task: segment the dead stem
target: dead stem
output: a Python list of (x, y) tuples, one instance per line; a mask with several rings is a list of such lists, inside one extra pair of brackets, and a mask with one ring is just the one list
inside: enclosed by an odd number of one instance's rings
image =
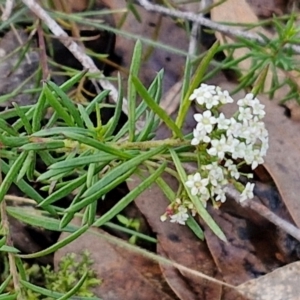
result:
[[(15, 291), (18, 295), (16, 299), (21, 300), (23, 299), (21, 291), (21, 289), (19, 281), (19, 277), (18, 272), (16, 266), (15, 257), (13, 253), (8, 252), (7, 255), (8, 255), (9, 265), (10, 274), (12, 275), (13, 283)], [(10, 233), (9, 223), (6, 211), (6, 203), (5, 199), (3, 199), (0, 205), (1, 223), (4, 233), (6, 236), (6, 245), (12, 247), (13, 247), (13, 242)], [(0, 167), (0, 184), (2, 184), (2, 179), (1, 164)]]

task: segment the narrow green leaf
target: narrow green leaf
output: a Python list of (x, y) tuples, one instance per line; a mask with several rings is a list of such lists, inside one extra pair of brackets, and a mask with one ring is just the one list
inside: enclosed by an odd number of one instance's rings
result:
[[(14, 182), (19, 189), (29, 198), (34, 200), (38, 203), (42, 202), (43, 200), (43, 198), (35, 189), (22, 179), (17, 182), (15, 180)], [(1, 161), (1, 169), (6, 175), (11, 169), (12, 168), (8, 165), (2, 160)], [(45, 206), (44, 209), (50, 213), (52, 215), (56, 216), (57, 214), (54, 208), (52, 207)]]
[(34, 156), (34, 152), (30, 151), (31, 152), (27, 152), (26, 158), (19, 172), (16, 180), (17, 182), (23, 178), (31, 164), (32, 164), (33, 160), (33, 158), (32, 153)]
[(161, 118), (161, 120), (165, 122), (165, 123), (178, 137), (183, 138), (183, 134), (179, 128), (171, 118), (153, 99), (149, 94), (146, 89), (137, 77), (132, 77), (132, 80), (135, 86), (137, 91), (150, 108), (151, 109)]
[(104, 135), (104, 138), (107, 138), (114, 134), (114, 132), (119, 122), (120, 117), (122, 112), (123, 100), (123, 95), (122, 80), (120, 75), (118, 72), (118, 96), (116, 105), (114, 113), (114, 115), (110, 120), (108, 124), (108, 127)]
[(182, 86), (181, 91), (181, 97), (180, 101), (181, 105), (184, 103), (184, 99), (188, 93), (189, 85), (190, 87), (191, 77), (191, 62), (189, 58), (190, 57), (187, 57), (185, 66), (185, 70), (184, 73)]
[(1, 247), (6, 244), (6, 236), (3, 236), (0, 240), (0, 247)]
[(61, 99), (62, 103), (64, 106), (69, 112), (78, 126), (80, 127), (84, 127), (83, 122), (77, 109), (75, 105), (71, 99), (63, 92), (61, 88), (60, 88), (54, 83), (50, 81), (47, 82), (47, 84), (53, 92), (55, 92)]
[(87, 74), (88, 70), (83, 70), (82, 72), (78, 73), (71, 78), (66, 81), (61, 85), (60, 84), (60, 89), (64, 92), (68, 91), (71, 87), (72, 87), (78, 82)]
[[(0, 118), (4, 120), (9, 119), (14, 117), (19, 116), (19, 115), (15, 108), (10, 108), (0, 112)], [(25, 114), (31, 109), (32, 109), (33, 105), (26, 105), (18, 108)]]
[(73, 126), (75, 127), (74, 121), (73, 120), (69, 113), (67, 111), (58, 100), (52, 93), (46, 84), (44, 87), (44, 91), (46, 99), (50, 105), (56, 112), (59, 116), (60, 117), (65, 121), (68, 126)]
[(17, 131), (9, 124), (4, 120), (0, 118), (0, 129), (9, 134), (10, 135), (14, 136), (18, 136), (19, 135)]
[[(114, 188), (116, 187), (123, 182), (133, 174), (135, 170), (135, 168), (127, 170), (124, 174), (120, 175), (112, 181), (108, 181), (109, 179), (105, 181), (106, 176), (101, 180), (99, 180), (103, 183), (109, 182), (108, 183), (104, 185), (99, 189), (89, 196), (84, 198), (84, 199), (77, 203), (73, 205), (68, 207), (65, 211), (67, 213), (74, 213), (96, 201), (100, 199), (100, 197), (106, 194)], [(92, 189), (94, 186), (99, 184), (99, 182), (92, 186)]]
[(8, 286), (12, 278), (12, 274), (9, 274), (7, 278), (1, 283), (0, 288), (0, 296), (5, 296), (3, 295), (4, 289), (5, 291)]
[[(22, 285), (22, 286), (39, 294), (43, 295), (52, 299), (59, 299), (59, 297), (63, 297), (65, 295), (62, 293), (60, 293), (52, 291), (49, 290), (35, 285), (26, 281), (22, 280), (20, 280), (20, 282)], [(78, 297), (74, 297), (68, 298), (71, 300), (101, 300), (100, 298), (94, 297), (85, 297), (82, 296)], [(1, 298), (0, 300), (2, 300)]]
[[(32, 106), (25, 114), (25, 116), (28, 121), (32, 120), (35, 110), (35, 106)], [(24, 125), (21, 118), (17, 118), (19, 119), (11, 126), (17, 131), (20, 130)]]
[[(36, 159), (36, 152), (34, 151), (28, 151), (28, 155), (25, 161), (23, 167), (26, 163), (28, 166), (28, 167), (26, 171), (26, 175), (28, 180), (30, 181), (34, 181), (35, 180), (34, 175), (35, 175)], [(46, 161), (44, 160), (47, 156), (48, 159), (48, 157), (47, 153), (49, 152), (44, 151), (41, 156), (44, 162)], [(21, 180), (20, 179), (18, 175), (17, 181)]]
[(36, 252), (32, 254), (28, 254), (18, 255), (19, 257), (27, 259), (32, 258), (36, 258), (40, 257), (45, 256), (54, 252), (65, 246), (75, 240), (81, 235), (88, 230), (89, 227), (87, 223), (86, 225), (85, 225), (62, 240), (49, 247), (48, 248), (41, 251)]
[(171, 149), (169, 150), (178, 173), (182, 183), (189, 197), (195, 206), (196, 209), (200, 216), (216, 235), (222, 240), (226, 242), (227, 242), (227, 240), (224, 234), (220, 228), (212, 218), (207, 211), (197, 196), (192, 195), (190, 189), (186, 187), (185, 183), (187, 180), (187, 176), (183, 167), (179, 159), (179, 158), (174, 150)]
[(62, 132), (70, 132), (83, 135), (86, 136), (90, 136), (95, 137), (96, 135), (95, 131), (92, 131), (88, 129), (76, 127), (52, 127), (54, 128), (44, 129), (43, 129), (32, 134), (32, 136), (37, 137), (44, 137), (56, 135), (62, 135)]
[(91, 101), (86, 108), (86, 111), (89, 116), (95, 109), (95, 107), (97, 103), (101, 103), (108, 95), (111, 92), (108, 90), (104, 90)]
[(51, 150), (60, 149), (65, 147), (65, 145), (64, 141), (57, 141), (53, 140), (53, 141), (42, 142), (36, 143), (29, 143), (20, 147), (20, 149), (27, 151), (34, 150), (34, 151), (45, 150)]
[(86, 185), (88, 189), (89, 188), (95, 183), (93, 182), (95, 173), (96, 165), (95, 163), (90, 163), (88, 166), (86, 181)]
[(104, 152), (118, 156), (118, 157), (127, 159), (132, 157), (131, 155), (121, 150), (116, 149), (106, 144), (91, 138), (74, 133), (68, 132), (62, 132), (62, 134), (69, 138), (73, 140), (75, 140), (83, 144), (87, 145)]
[[(184, 98), (180, 106), (176, 121), (176, 124), (178, 128), (182, 128), (182, 126), (185, 120), (188, 110), (190, 106), (191, 102), (189, 98), (193, 91), (195, 89), (199, 86), (210, 62), (211, 62), (215, 54), (218, 52), (219, 48), (219, 42), (216, 42), (208, 51), (206, 55), (202, 60), (200, 64), (195, 73), (194, 77)], [(178, 135), (176, 134), (179, 137)]]
[(13, 253), (15, 254), (20, 252), (17, 248), (6, 245), (4, 245), (0, 248), (0, 252), (4, 252)]
[(17, 299), (18, 294), (16, 293), (13, 294), (9, 293), (5, 293), (1, 295), (0, 296), (0, 300), (13, 300)]
[[(59, 228), (64, 228), (73, 220), (74, 216), (75, 213), (65, 213), (62, 218), (59, 225)], [(86, 185), (83, 185), (77, 194), (72, 201), (71, 205), (69, 206), (72, 206), (79, 202), (82, 195), (86, 189)]]
[(30, 134), (32, 133), (32, 127), (29, 121), (24, 112), (19, 106), (17, 103), (13, 102), (13, 106), (15, 107), (16, 111), (22, 122), (27, 133)]
[(80, 117), (82, 118), (84, 122), (86, 127), (90, 130), (93, 130), (94, 128), (93, 122), (91, 121), (89, 116), (85, 109), (82, 105), (78, 104), (78, 109), (80, 113)]
[(99, 163), (106, 162), (108, 163), (115, 159), (118, 159), (118, 156), (109, 154), (104, 152), (105, 153), (101, 152), (103, 153), (93, 155), (76, 157), (68, 160), (57, 162), (52, 165), (49, 167), (50, 169), (71, 168), (71, 167), (75, 168), (87, 165), (94, 163)]
[(28, 143), (30, 143), (30, 141), (28, 137), (21, 137), (23, 136), (15, 137), (8, 137), (1, 134), (0, 135), (0, 141), (2, 145), (2, 147), (19, 147), (24, 145)]
[(7, 211), (10, 216), (26, 224), (36, 227), (40, 227), (51, 231), (55, 231), (72, 232), (76, 231), (79, 228), (72, 226), (74, 225), (69, 225), (65, 227), (62, 229), (60, 227), (60, 220), (43, 215), (42, 216), (42, 211), (38, 210), (33, 210), (31, 207), (30, 209), (23, 207), (7, 207)]
[(128, 110), (129, 132), (129, 141), (134, 141), (135, 135), (136, 116), (135, 118), (136, 111), (136, 88), (132, 80), (133, 77), (137, 77), (138, 75), (141, 63), (142, 47), (142, 43), (138, 40), (137, 39), (134, 49), (132, 57), (131, 64), (128, 81), (128, 92), (127, 96), (128, 100)]
[(94, 224), (93, 226), (99, 227), (101, 226), (110, 220), (114, 217), (119, 213), (133, 201), (144, 191), (162, 174), (165, 169), (167, 164), (163, 163), (156, 171), (147, 178), (139, 185), (134, 189), (132, 190), (124, 197), (111, 209), (97, 220)]
[(37, 179), (37, 181), (42, 181), (47, 180), (49, 179), (54, 180), (54, 177), (58, 176), (62, 176), (59, 178), (61, 178), (70, 174), (74, 172), (74, 168), (71, 167), (69, 168), (51, 169), (41, 174)]
[(164, 151), (167, 148), (164, 146), (162, 146), (141, 154), (123, 163), (116, 167), (108, 173), (99, 181), (85, 192), (83, 196), (88, 197), (95, 193), (108, 184), (116, 179), (123, 174), (136, 167), (146, 160)]
[(78, 188), (85, 183), (86, 179), (86, 176), (82, 176), (78, 178), (65, 185), (61, 188), (53, 193), (45, 199), (38, 205), (41, 207), (46, 206), (53, 203), (58, 200), (62, 199), (68, 195), (77, 188)]
[(44, 112), (46, 108), (46, 102), (45, 91), (44, 89), (46, 85), (45, 86), (45, 82), (43, 85), (43, 89), (40, 95), (36, 105), (35, 104), (32, 120), (32, 131), (34, 132), (38, 131), (41, 127), (42, 122), (44, 114)]
[(18, 157), (10, 168), (8, 172), (5, 177), (0, 186), (0, 202), (2, 202), (7, 192), (14, 181), (16, 181), (17, 176), (26, 158), (27, 154), (27, 152), (22, 152)]

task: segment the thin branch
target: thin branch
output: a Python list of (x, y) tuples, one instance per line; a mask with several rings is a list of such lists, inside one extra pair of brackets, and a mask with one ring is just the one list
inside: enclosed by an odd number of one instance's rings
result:
[(12, 12), (14, 5), (14, 0), (6, 0), (5, 7), (2, 14), (1, 19), (3, 22), (7, 20), (10, 16)]
[[(9, 222), (6, 209), (6, 201), (4, 198), (0, 204), (0, 219), (1, 221), (0, 226), (3, 230), (6, 236), (6, 245), (12, 247), (14, 246), (12, 238), (10, 233), (10, 229)], [(10, 274), (12, 275), (13, 284), (15, 292), (18, 294), (17, 299), (22, 299), (21, 288), (19, 280), (19, 276), (15, 260), (15, 254), (14, 254), (10, 252), (7, 253), (8, 257)], [(0, 186), (2, 183), (2, 176), (1, 163), (0, 166)]]
[(233, 199), (243, 207), (247, 207), (258, 213), (260, 215), (268, 220), (292, 236), (299, 241), (300, 241), (300, 229), (283, 219), (279, 217), (263, 205), (253, 200), (258, 199), (257, 197), (252, 198), (254, 199), (243, 201), (244, 202), (239, 202), (240, 194), (233, 186), (229, 185), (227, 187), (226, 194)]
[(40, 19), (39, 22), (37, 26), (38, 39), (39, 47), (39, 53), (42, 71), (42, 76), (43, 80), (47, 80), (49, 76), (49, 70), (47, 61), (46, 46), (45, 47), (44, 33), (41, 24)]
[[(99, 74), (103, 77), (99, 80), (99, 83), (103, 88), (111, 91), (110, 95), (114, 102), (117, 102), (118, 96), (118, 91), (110, 82), (106, 80), (102, 73), (96, 66), (92, 59), (87, 55), (86, 55), (81, 47), (69, 37), (67, 33), (58, 25), (56, 21), (52, 19), (42, 7), (34, 0), (21, 0), (37, 17), (41, 19), (44, 23), (52, 32), (62, 43), (74, 56), (82, 65), (86, 69), (88, 69), (90, 73)], [(127, 115), (128, 108), (127, 101), (125, 98), (123, 101), (123, 105), (122, 109)]]
[[(242, 38), (256, 42), (265, 46), (268, 43), (262, 37), (257, 34), (254, 34), (250, 32), (247, 32), (232, 28), (232, 27), (220, 24), (212, 21), (204, 17), (200, 14), (196, 14), (191, 12), (184, 12), (173, 9), (171, 9), (158, 5), (150, 3), (148, 0), (137, 0), (138, 3), (147, 10), (160, 13), (166, 15), (191, 21), (197, 24), (213, 29), (233, 38), (236, 37)], [(284, 47), (291, 49), (296, 53), (300, 54), (300, 46), (288, 44)]]

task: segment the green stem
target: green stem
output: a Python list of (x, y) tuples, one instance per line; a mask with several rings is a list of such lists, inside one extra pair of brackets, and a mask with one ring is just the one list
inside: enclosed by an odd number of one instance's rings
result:
[(172, 147), (185, 146), (190, 145), (190, 141), (178, 139), (166, 139), (164, 140), (157, 140), (138, 142), (119, 142), (115, 144), (111, 144), (111, 145), (115, 145), (122, 149), (137, 149), (144, 150), (146, 149), (158, 147), (164, 145)]

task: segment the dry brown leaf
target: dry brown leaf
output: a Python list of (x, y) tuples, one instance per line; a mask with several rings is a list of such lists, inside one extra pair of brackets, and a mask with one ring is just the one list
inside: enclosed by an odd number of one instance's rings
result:
[(276, 233), (275, 226), (262, 218), (249, 209), (242, 208), (232, 200), (228, 199), (226, 204), (223, 205), (220, 210), (209, 208), (209, 212), (213, 218), (221, 228), (228, 240), (228, 243), (225, 243), (216, 237), (204, 223), (206, 241), (215, 262), (222, 275), (225, 282), (233, 285), (237, 285), (249, 280), (265, 274), (281, 266), (282, 262), (278, 260), (275, 255), (278, 251), (275, 242)]
[[(63, 256), (69, 253), (74, 253), (80, 255), (86, 250), (90, 253), (93, 264), (92, 268), (96, 271), (97, 277), (102, 280), (102, 283), (94, 289), (94, 293), (102, 299), (116, 300), (125, 299), (139, 300), (158, 299), (169, 300), (174, 299), (173, 294), (169, 295), (170, 291), (164, 283), (159, 267), (156, 263), (149, 259), (131, 252), (123, 248), (117, 248), (105, 240), (97, 237), (94, 234), (87, 232), (71, 243), (60, 249), (54, 254), (54, 264), (56, 269)], [(71, 222), (77, 225), (81, 225), (81, 220), (76, 219)], [(105, 234), (105, 232), (100, 229), (95, 228), (91, 230)], [(63, 233), (59, 239), (64, 239), (69, 233)]]
[(238, 290), (240, 291), (250, 299), (255, 300), (298, 300), (300, 296), (300, 287), (299, 283), (300, 273), (300, 262), (296, 262), (278, 269), (266, 275), (254, 280), (252, 280), (238, 286)]
[(291, 1), (283, 0), (263, 0), (265, 1), (257, 0), (247, 0), (247, 1), (252, 9), (258, 17), (265, 18), (270, 18), (274, 15), (272, 14), (281, 15), (287, 12), (289, 6), (288, 2), (292, 2)]

